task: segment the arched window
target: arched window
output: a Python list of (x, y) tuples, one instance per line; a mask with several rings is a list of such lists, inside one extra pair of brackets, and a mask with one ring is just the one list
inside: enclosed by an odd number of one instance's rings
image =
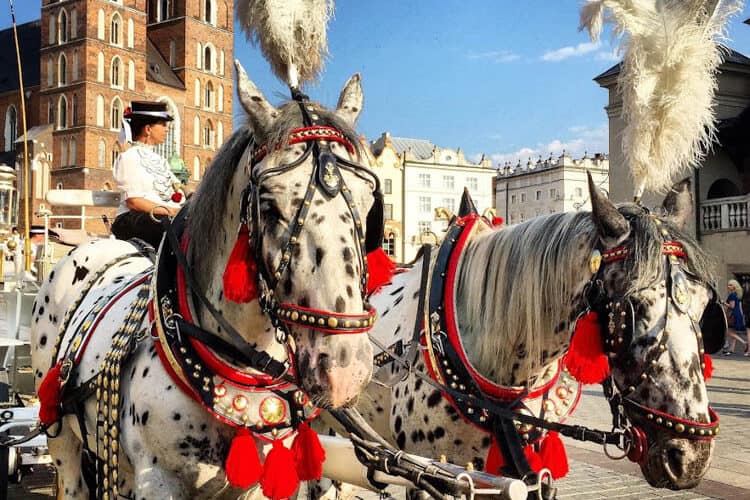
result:
[(200, 179), (200, 161), (199, 157), (195, 156), (193, 162), (193, 180), (195, 181), (199, 181)]
[(214, 132), (213, 125), (209, 119), (203, 127), (203, 145), (207, 147), (214, 147)]
[(55, 120), (55, 105), (51, 97), (48, 101), (48, 123), (54, 127), (56, 125)]
[(171, 0), (157, 0), (157, 22), (165, 21), (165, 20), (169, 19), (170, 15), (171, 8)]
[(204, 18), (207, 23), (214, 25), (216, 22), (215, 1), (211, 0), (204, 0)]
[(78, 95), (74, 94), (72, 98), (71, 111), (71, 125), (73, 126), (77, 126), (78, 122)]
[(113, 169), (119, 156), (119, 151), (115, 148), (114, 147), (111, 151), (111, 159), (110, 168)]
[(122, 26), (122, 20), (120, 15), (116, 12), (111, 19), (110, 43), (114, 45), (122, 45), (122, 32), (121, 34)]
[(60, 147), (61, 147), (60, 158), (60, 167), (64, 167), (68, 166), (68, 140), (66, 139), (62, 139)]
[(110, 129), (120, 129), (122, 122), (122, 114), (123, 110), (122, 103), (119, 97), (115, 97), (112, 102), (111, 110), (110, 125)]
[(100, 82), (104, 82), (104, 56), (103, 52), (99, 51), (97, 58), (97, 81)]
[(131, 59), (128, 64), (128, 89), (130, 90), (134, 90), (135, 88), (135, 62)]
[(218, 90), (217, 101), (217, 106), (218, 112), (224, 112), (224, 89), (223, 84), (219, 84)]
[(216, 141), (216, 148), (222, 147), (221, 146), (223, 142), (223, 134), (224, 136), (223, 123), (219, 120), (217, 124)]
[(111, 85), (115, 87), (122, 88), (122, 82), (121, 71), (122, 71), (120, 58), (117, 56), (115, 56), (112, 61), (111, 66)]
[(214, 52), (210, 44), (206, 44), (204, 48), (203, 61), (203, 69), (210, 72), (214, 72), (215, 68), (213, 62), (213, 56)]
[(54, 44), (56, 39), (57, 31), (56, 24), (56, 20), (55, 16), (49, 16), (48, 26), (49, 44)]
[(67, 122), (67, 99), (65, 95), (61, 95), (58, 101), (58, 115), (57, 128), (62, 129), (67, 128), (68, 123)]
[(164, 142), (156, 147), (156, 152), (164, 158), (168, 160), (175, 154), (179, 155), (180, 149), (181, 118), (174, 102), (169, 97), (161, 97), (158, 101), (167, 103), (167, 112), (173, 117), (172, 121), (168, 122), (168, 129), (166, 139)]
[(214, 88), (212, 82), (208, 81), (205, 87), (204, 98), (204, 107), (208, 109), (213, 109), (214, 105)]
[(67, 13), (64, 8), (59, 12), (58, 23), (58, 43), (64, 43), (68, 41), (69, 34), (68, 17)]
[(201, 100), (201, 85), (200, 80), (196, 79), (195, 82), (194, 106), (200, 106)]
[(61, 53), (58, 59), (58, 86), (62, 86), (67, 84), (67, 59), (64, 53)]
[(47, 66), (47, 82), (48, 86), (52, 86), (54, 82), (54, 65), (53, 60), (51, 56), (48, 57)]
[(98, 154), (97, 159), (99, 168), (105, 168), (106, 156), (106, 144), (104, 139), (100, 139), (98, 145)]
[(72, 77), (71, 80), (76, 82), (79, 78), (79, 54), (78, 49), (75, 49), (73, 55), (72, 73)]
[(127, 38), (127, 44), (128, 48), (133, 48), (134, 46), (134, 24), (132, 19), (128, 19)]
[(70, 152), (69, 155), (69, 163), (71, 166), (75, 166), (77, 164), (76, 160), (77, 152), (77, 147), (76, 140), (75, 138), (71, 138), (69, 144), (69, 148)]
[(73, 39), (77, 38), (78, 34), (78, 16), (77, 11), (74, 7), (71, 11), (70, 32), (70, 38)]
[(103, 10), (99, 8), (97, 19), (97, 38), (101, 40), (105, 40), (105, 14)]
[(202, 69), (202, 65), (203, 51), (202, 44), (199, 42), (197, 42), (196, 47), (196, 66), (198, 69)]
[(18, 124), (18, 115), (15, 106), (12, 105), (7, 108), (5, 119), (5, 129), (4, 133), (5, 145), (5, 151), (11, 151), (15, 148), (14, 144), (17, 138)]
[(200, 120), (198, 116), (197, 115), (194, 119), (194, 144), (196, 145), (200, 145)]
[(98, 94), (96, 104), (96, 125), (99, 127), (104, 127), (104, 97)]
[(176, 44), (175, 40), (170, 40), (169, 49), (169, 63), (171, 67), (174, 67), (176, 63)]

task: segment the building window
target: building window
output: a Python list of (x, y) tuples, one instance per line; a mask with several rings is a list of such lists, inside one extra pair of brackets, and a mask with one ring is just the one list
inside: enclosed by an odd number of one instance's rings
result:
[(62, 129), (67, 128), (67, 98), (63, 95), (59, 97), (58, 106), (58, 121), (57, 128)]
[(216, 21), (216, 17), (214, 9), (215, 5), (213, 0), (204, 0), (204, 17), (206, 22), (213, 25)]
[(121, 73), (122, 69), (121, 61), (119, 57), (115, 56), (112, 61), (111, 66), (111, 86), (118, 88), (122, 88), (122, 82)]
[(164, 98), (160, 100), (166, 101), (169, 114), (173, 117), (173, 121), (168, 122), (168, 127), (166, 139), (163, 143), (156, 146), (156, 151), (159, 155), (168, 160), (174, 155), (179, 153), (179, 136), (180, 118), (176, 108), (170, 100)]
[(475, 177), (468, 177), (466, 178), (467, 188), (468, 188), (470, 192), (475, 193), (478, 191), (478, 179)]
[(210, 120), (206, 122), (206, 123), (203, 129), (203, 145), (206, 147), (212, 147), (214, 144), (214, 133), (213, 126)]
[(550, 188), (549, 191), (549, 196), (551, 200), (555, 200), (556, 198), (556, 189), (554, 188)]
[(67, 85), (67, 59), (64, 53), (60, 55), (58, 61), (58, 85), (61, 86)]
[(54, 16), (50, 16), (48, 24), (49, 44), (54, 44), (56, 39), (57, 31), (56, 24), (56, 19)]
[(72, 98), (71, 115), (71, 125), (75, 127), (78, 123), (78, 99), (77, 94), (74, 94)]
[(512, 194), (510, 198), (510, 202), (511, 204), (515, 204), (516, 202), (516, 195), (514, 194)]
[(392, 180), (390, 179), (385, 179), (384, 182), (384, 194), (392, 194)]
[(61, 142), (60, 149), (61, 147), (60, 156), (60, 160), (61, 162), (59, 166), (64, 167), (68, 166), (68, 143), (67, 139), (63, 139)]
[(135, 62), (131, 59), (128, 64), (128, 89), (130, 90), (134, 90), (135, 88)]
[(75, 49), (73, 55), (72, 77), (72, 81), (77, 81), (79, 78), (79, 54), (78, 49)]
[(67, 13), (64, 9), (60, 11), (58, 22), (58, 43), (63, 43), (67, 42), (69, 37), (68, 24), (68, 18)]
[(112, 103), (111, 112), (111, 116), (110, 129), (119, 129), (122, 124), (122, 114), (123, 110), (121, 100), (117, 97), (115, 97)]
[(104, 56), (103, 52), (99, 51), (97, 58), (97, 81), (101, 83), (102, 82), (104, 82)]
[(431, 221), (418, 221), (418, 231), (419, 235), (432, 232)]
[(15, 148), (14, 144), (17, 138), (18, 124), (18, 117), (16, 108), (12, 105), (6, 110), (5, 125), (5, 132), (4, 136), (5, 140), (5, 151), (11, 151)]
[(581, 197), (583, 196), (582, 188), (580, 187), (576, 187), (574, 190), (574, 192), (575, 196), (580, 198)]
[(390, 232), (387, 236), (383, 241), (383, 245), (382, 247), (385, 253), (390, 256), (395, 256), (395, 236), (393, 232)]
[(201, 98), (201, 85), (200, 80), (196, 79), (195, 82), (194, 104), (196, 107), (200, 106)]
[(432, 210), (431, 202), (431, 198), (429, 197), (421, 196), (418, 198), (418, 202), (419, 212), (424, 213), (430, 213)]
[(54, 126), (55, 124), (55, 106), (52, 99), (50, 98), (48, 102), (48, 122), (49, 124)]
[(171, 0), (157, 0), (157, 22), (165, 21), (165, 20), (169, 19), (170, 15)]
[(454, 190), (455, 188), (455, 180), (454, 176), (443, 176), (443, 188), (446, 190)]
[(52, 87), (54, 80), (54, 64), (51, 55), (48, 59), (47, 64), (47, 83), (48, 87)]
[(535, 195), (535, 200), (537, 201), (541, 200), (542, 192), (541, 190), (536, 190)]
[(214, 88), (212, 82), (209, 81), (205, 86), (204, 97), (204, 107), (207, 109), (212, 110), (214, 106)]
[(127, 44), (128, 48), (133, 48), (134, 46), (134, 24), (132, 19), (128, 19), (127, 40)]
[(202, 69), (203, 47), (201, 43), (197, 41), (196, 48), (196, 66), (198, 69)]
[(387, 220), (393, 220), (393, 204), (386, 204), (388, 203), (384, 204), (384, 219)]
[(76, 160), (77, 152), (77, 147), (76, 140), (75, 138), (71, 138), (69, 144), (70, 153), (69, 156), (69, 163), (71, 166), (75, 166), (77, 164)]
[(213, 55), (213, 50), (211, 46), (207, 44), (204, 49), (203, 58), (203, 70), (210, 72), (214, 72)]
[(443, 198), (442, 201), (441, 206), (445, 208), (450, 212), (453, 213), (455, 212), (455, 199), (453, 198)]
[(78, 34), (78, 16), (77, 11), (74, 7), (71, 12), (70, 33), (70, 38), (73, 39), (77, 38)]
[(105, 13), (101, 8), (98, 12), (97, 27), (97, 38), (101, 40), (105, 40)]
[(520, 202), (522, 203), (526, 202), (526, 195), (525, 193), (521, 193), (520, 196)]
[(430, 188), (431, 186), (431, 181), (430, 174), (423, 173), (419, 173), (421, 174), (418, 174), (418, 182), (420, 187), (426, 188)]
[(96, 125), (99, 127), (104, 127), (104, 97), (98, 94), (96, 104)]
[(122, 21), (119, 13), (115, 13), (112, 17), (111, 22), (110, 43), (114, 45), (121, 45), (122, 41), (121, 31), (122, 27)]
[(100, 138), (98, 145), (98, 168), (104, 169), (106, 160), (106, 144), (104, 140)]
[(110, 168), (113, 170), (119, 156), (119, 151), (115, 148), (113, 148), (110, 153), (111, 157), (111, 161)]

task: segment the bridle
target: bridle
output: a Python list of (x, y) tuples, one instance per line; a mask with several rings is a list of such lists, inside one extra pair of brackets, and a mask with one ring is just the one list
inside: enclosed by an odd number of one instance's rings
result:
[[(320, 118), (305, 96), (295, 92), (293, 96), (301, 112), (304, 126), (290, 131), (287, 144), (305, 143), (306, 148), (303, 154), (292, 163), (276, 166), (263, 170), (256, 167), (270, 153), (268, 144), (252, 144), (249, 157), (250, 167), (250, 179), (242, 194), (240, 221), (248, 225), (250, 242), (258, 268), (259, 303), (262, 311), (270, 317), (272, 323), (286, 337), (289, 333), (288, 327), (294, 325), (330, 334), (355, 334), (368, 332), (374, 324), (376, 312), (366, 299), (368, 274), (366, 254), (371, 250), (380, 246), (382, 235), (382, 197), (378, 176), (367, 167), (335, 155), (328, 144), (334, 142), (341, 144), (352, 154), (356, 149), (340, 130), (319, 124)], [(288, 271), (293, 257), (292, 248), (298, 241), (307, 218), (313, 197), (319, 190), (328, 201), (341, 194), (345, 201), (352, 219), (354, 234), (358, 242), (358, 255), (361, 272), (360, 291), (365, 311), (360, 314), (346, 314), (277, 301), (276, 296), (277, 287)], [(260, 225), (260, 189), (264, 182), (278, 175), (288, 172), (301, 165), (312, 156), (313, 167), (303, 199), (293, 218), (289, 221), (288, 238), (282, 247), (279, 262), (275, 269), (269, 269), (262, 253), (262, 235)], [(374, 184), (373, 193), (375, 202), (367, 217), (368, 229), (364, 229), (350, 190), (343, 177), (341, 170), (345, 170)], [(372, 219), (374, 227), (369, 227)]]
[[(690, 301), (683, 261), (688, 257), (680, 242), (664, 240), (662, 244), (662, 254), (665, 258), (665, 283), (668, 294), (664, 315), (648, 333), (656, 338), (654, 345), (649, 349), (643, 362), (643, 371), (633, 379), (628, 379), (625, 384), (619, 384), (611, 374), (602, 384), (612, 411), (614, 428), (628, 429), (633, 441), (628, 452), (629, 459), (640, 463), (646, 456), (647, 445), (643, 430), (634, 425), (628, 425), (628, 420), (637, 420), (637, 424), (643, 424), (682, 439), (699, 440), (712, 440), (719, 432), (719, 418), (715, 411), (709, 407), (709, 423), (678, 417), (634, 401), (632, 396), (644, 382), (652, 378), (658, 365), (658, 360), (666, 351), (671, 331), (670, 321), (677, 313), (688, 314), (702, 360), (701, 366), (704, 367), (704, 337), (700, 325), (704, 320), (694, 317), (689, 312)], [(604, 351), (612, 362), (622, 358), (632, 343), (635, 316), (632, 296), (609, 296), (603, 284), (603, 271), (606, 265), (626, 259), (632, 250), (624, 245), (600, 252), (600, 264), (587, 286), (586, 295), (590, 310), (596, 311), (599, 317)], [(704, 318), (709, 310), (715, 311), (711, 301), (704, 312)], [(712, 301), (716, 301), (716, 289)]]

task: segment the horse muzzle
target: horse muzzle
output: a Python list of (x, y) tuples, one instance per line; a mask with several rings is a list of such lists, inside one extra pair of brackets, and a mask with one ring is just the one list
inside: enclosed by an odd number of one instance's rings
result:
[(714, 440), (693, 440), (685, 438), (674, 438), (667, 436), (656, 440), (649, 449), (647, 459), (640, 464), (643, 475), (650, 485), (654, 487), (678, 490), (693, 488), (699, 484), (709, 468), (714, 447)]

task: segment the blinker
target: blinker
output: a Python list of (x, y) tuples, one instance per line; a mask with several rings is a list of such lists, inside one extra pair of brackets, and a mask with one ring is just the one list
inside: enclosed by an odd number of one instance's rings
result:
[(674, 304), (680, 312), (687, 313), (690, 305), (690, 296), (688, 292), (688, 286), (686, 277), (683, 271), (677, 265), (671, 264), (671, 288), (670, 292), (672, 300)]
[(342, 181), (342, 177), (337, 165), (337, 160), (328, 147), (323, 147), (318, 157), (317, 180), (318, 185), (325, 194), (330, 198), (337, 196), (341, 189)]

